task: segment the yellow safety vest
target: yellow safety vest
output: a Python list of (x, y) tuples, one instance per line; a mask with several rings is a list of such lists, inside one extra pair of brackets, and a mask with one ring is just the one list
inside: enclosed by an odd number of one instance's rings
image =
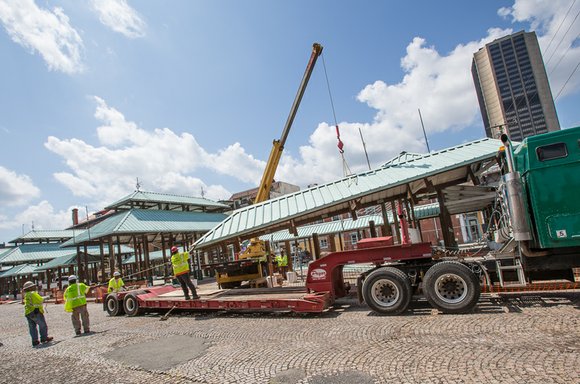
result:
[(73, 308), (79, 307), (86, 304), (86, 294), (90, 288), (83, 283), (76, 283), (71, 285), (66, 289), (64, 294), (65, 304), (65, 312), (73, 312)]
[(189, 272), (189, 252), (184, 252), (182, 253), (177, 253), (172, 255), (171, 259), (173, 270), (175, 276), (181, 275)]
[(25, 311), (25, 316), (31, 313), (36, 309), (40, 309), (39, 310), (42, 315), (44, 311), (42, 304), (44, 299), (35, 291), (26, 292), (24, 299)]
[(116, 279), (114, 277), (112, 278), (111, 278), (108, 284), (108, 293), (115, 292), (119, 292), (124, 285), (122, 278)]
[(282, 266), (283, 267), (287, 266), (288, 262), (287, 256), (285, 255), (281, 256), (278, 262), (278, 266)]

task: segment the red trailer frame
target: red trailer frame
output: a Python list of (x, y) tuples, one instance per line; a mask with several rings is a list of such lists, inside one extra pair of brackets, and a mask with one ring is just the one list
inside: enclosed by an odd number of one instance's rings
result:
[(284, 311), (303, 313), (322, 313), (332, 305), (336, 298), (344, 297), (348, 293), (343, 280), (342, 268), (347, 264), (374, 263), (378, 266), (386, 262), (394, 262), (402, 260), (431, 259), (431, 243), (392, 245), (383, 245), (392, 243), (392, 238), (377, 238), (359, 242), (359, 249), (332, 253), (309, 264), (306, 287), (293, 287), (220, 290), (207, 295), (202, 294), (201, 298), (196, 300), (186, 300), (180, 296), (170, 295), (174, 292), (180, 293), (181, 289), (168, 285), (110, 294), (104, 299), (104, 308), (111, 316), (125, 313), (131, 317), (147, 311), (156, 311), (172, 309), (198, 310), (267, 312)]

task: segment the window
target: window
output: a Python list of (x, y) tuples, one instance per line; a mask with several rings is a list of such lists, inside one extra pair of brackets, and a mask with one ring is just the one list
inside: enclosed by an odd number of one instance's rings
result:
[(325, 249), (329, 248), (328, 247), (328, 243), (327, 239), (319, 239), (320, 247), (320, 248)]
[(545, 161), (554, 159), (567, 157), (567, 149), (565, 143), (557, 143), (543, 146), (536, 149), (537, 156), (539, 161)]
[(351, 239), (351, 243), (352, 245), (356, 245), (359, 239), (358, 237), (358, 233), (354, 232), (356, 233), (351, 233), (350, 235)]

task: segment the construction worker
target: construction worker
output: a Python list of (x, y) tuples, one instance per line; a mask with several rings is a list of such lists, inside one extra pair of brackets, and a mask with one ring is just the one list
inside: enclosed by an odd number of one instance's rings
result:
[(283, 250), (282, 250), (280, 254), (276, 256), (278, 266), (280, 274), (286, 279), (287, 268), (288, 264), (288, 260), (287, 256)]
[(113, 275), (113, 278), (110, 279), (108, 285), (108, 293), (118, 293), (118, 292), (126, 290), (124, 286), (124, 283), (121, 277), (121, 276), (120, 272), (116, 271), (115, 271)]
[(74, 274), (68, 277), (69, 285), (64, 293), (65, 305), (65, 311), (71, 313), (71, 318), (75, 332), (77, 336), (81, 335), (81, 318), (82, 320), (82, 326), (85, 334), (91, 333), (90, 328), (89, 315), (86, 303), (86, 295), (91, 288), (83, 283), (77, 283), (77, 278)]
[[(177, 247), (173, 246), (171, 249), (171, 260), (173, 271), (175, 276), (179, 282), (184, 293), (185, 300), (195, 299), (199, 299), (199, 296), (197, 294), (196, 289), (192, 281), (190, 280), (189, 275), (190, 270), (189, 265), (189, 253), (187, 252), (180, 253)], [(191, 291), (192, 297), (189, 296), (188, 287)]]
[[(53, 337), (48, 336), (48, 330), (44, 315), (43, 302), (44, 299), (37, 293), (35, 284), (29, 281), (26, 281), (23, 286), (23, 292), (25, 311), (25, 316), (28, 322), (30, 335), (32, 339), (32, 346), (35, 347), (41, 343), (45, 344), (53, 340)], [(38, 335), (40, 332), (40, 340), (39, 342)]]

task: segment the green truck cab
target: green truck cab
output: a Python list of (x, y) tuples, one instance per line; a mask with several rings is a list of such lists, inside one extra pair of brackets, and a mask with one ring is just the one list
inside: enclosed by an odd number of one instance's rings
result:
[(576, 127), (525, 138), (521, 144), (513, 149), (515, 168), (520, 174), (526, 199), (529, 222), (534, 237), (530, 241), (530, 248), (543, 249), (574, 247), (580, 247), (580, 127)]

